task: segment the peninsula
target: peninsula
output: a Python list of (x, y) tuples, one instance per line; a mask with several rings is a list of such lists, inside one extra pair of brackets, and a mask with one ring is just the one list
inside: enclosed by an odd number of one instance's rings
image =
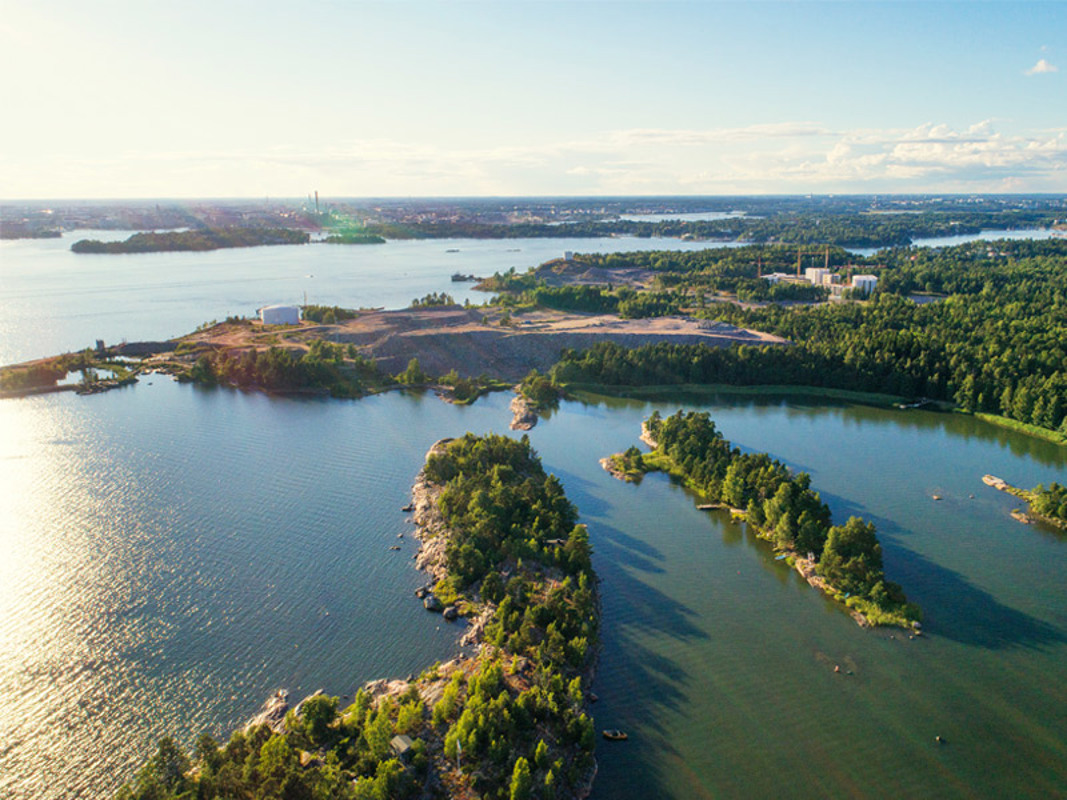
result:
[(442, 797), (587, 797), (596, 774), (595, 733), (586, 707), (598, 640), (599, 614), (588, 535), (556, 477), (545, 473), (527, 438), (467, 435), (457, 440), (444, 439), (432, 447), (412, 491), (420, 545), (417, 564), (432, 576), (431, 586), (418, 591), (426, 608), (467, 627), (461, 641), (465, 654), (409, 680), (378, 680), (361, 687), (350, 706), (341, 709), (338, 698), (316, 693), (289, 711), (283, 691), (272, 698), (263, 714), (222, 747), (207, 734), (201, 736), (192, 760), (170, 739), (161, 740), (158, 753), (117, 796), (121, 800), (216, 796), (390, 798), (397, 800)]

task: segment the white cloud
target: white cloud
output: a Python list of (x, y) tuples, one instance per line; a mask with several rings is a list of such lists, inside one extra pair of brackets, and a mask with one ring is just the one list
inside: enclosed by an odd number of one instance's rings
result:
[(791, 121), (727, 128), (691, 129), (619, 129), (577, 139), (565, 133), (554, 139), (476, 147), (384, 139), (351, 140), (325, 148), (291, 146), (191, 152), (131, 151), (112, 158), (81, 159), (54, 154), (46, 164), (0, 156), (0, 173), (28, 187), (45, 167), (67, 176), (67, 186), (42, 189), (46, 196), (89, 196), (105, 174), (115, 196), (155, 196), (160, 185), (182, 186), (182, 196), (223, 196), (228, 188), (240, 184), (251, 194), (299, 194), (311, 187), (336, 196), (382, 195), (691, 193), (954, 191), (1060, 191), (1067, 180), (1067, 127), (1019, 134), (999, 132), (993, 119), (957, 127), (932, 121), (914, 127), (833, 129), (816, 122)]
[(1052, 64), (1042, 57), (1036, 63), (1033, 67), (1025, 71), (1025, 74), (1029, 76), (1040, 74), (1053, 73), (1058, 72), (1058, 67)]

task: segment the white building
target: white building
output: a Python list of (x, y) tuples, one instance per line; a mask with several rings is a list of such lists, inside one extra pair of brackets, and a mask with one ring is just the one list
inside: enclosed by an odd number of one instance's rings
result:
[(260, 318), (263, 324), (276, 325), (292, 325), (299, 324), (300, 320), (300, 311), (297, 306), (285, 305), (270, 305), (264, 307), (259, 310)]
[(761, 276), (771, 284), (775, 284), (784, 279), (791, 277), (788, 273), (773, 272), (775, 273), (766, 274)]
[(854, 291), (870, 294), (874, 289), (877, 283), (877, 277), (873, 275), (854, 275), (852, 279), (852, 287)]
[(812, 284), (818, 286), (829, 285), (831, 281), (830, 276), (830, 270), (826, 268), (805, 268), (805, 278)]

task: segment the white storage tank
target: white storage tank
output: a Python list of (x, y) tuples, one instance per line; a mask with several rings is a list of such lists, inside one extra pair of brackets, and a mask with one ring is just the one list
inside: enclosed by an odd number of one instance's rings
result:
[(260, 317), (263, 324), (276, 325), (282, 325), (299, 324), (300, 320), (300, 311), (298, 307), (293, 305), (270, 305), (259, 309)]

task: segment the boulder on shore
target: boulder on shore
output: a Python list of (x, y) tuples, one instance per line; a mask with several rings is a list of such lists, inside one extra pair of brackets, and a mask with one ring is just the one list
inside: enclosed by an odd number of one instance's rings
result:
[(426, 609), (433, 612), (439, 612), (443, 611), (444, 607), (441, 601), (433, 594), (428, 594), (423, 600), (423, 604)]
[(290, 707), (288, 703), (289, 694), (287, 690), (279, 689), (265, 701), (259, 713), (247, 722), (246, 729), (266, 724), (274, 733), (285, 733), (285, 717)]

